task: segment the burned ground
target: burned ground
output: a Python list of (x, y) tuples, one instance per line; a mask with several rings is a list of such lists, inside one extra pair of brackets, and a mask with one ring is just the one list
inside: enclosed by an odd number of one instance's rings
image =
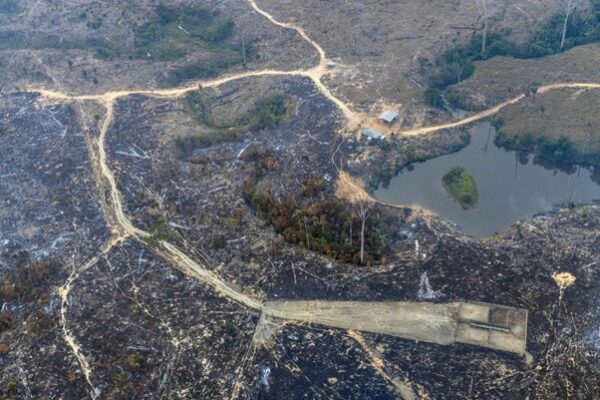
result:
[(75, 335), (80, 338), (93, 370), (93, 384), (102, 394), (101, 398), (153, 398), (164, 396), (171, 398), (220, 398), (219, 394), (231, 392), (236, 376), (236, 371), (252, 336), (257, 317), (242, 306), (219, 297), (210, 289), (177, 271), (136, 242), (128, 241), (117, 247), (95, 266), (80, 274), (71, 293), (68, 320)]
[(42, 259), (52, 255), (76, 264), (93, 255), (108, 237), (108, 231), (104, 222), (88, 152), (88, 140), (79, 125), (79, 119), (74, 109), (68, 106), (52, 106), (37, 102), (35, 96), (26, 94), (3, 96), (1, 127), (2, 147), (0, 151), (0, 228), (3, 233), (3, 247), (29, 251), (33, 258)]
[[(351, 208), (349, 199), (335, 197), (342, 170), (375, 186), (411, 163), (456, 150), (469, 141), (466, 131), (437, 128), (428, 136), (406, 135), (378, 144), (359, 140), (345, 129), (343, 115), (352, 121), (356, 115), (346, 107), (374, 111), (391, 104), (403, 107), (403, 124), (413, 126), (443, 115), (422, 105), (424, 66), (449, 45), (467, 41), (469, 34), (455, 33), (480, 22), (473, 2), (439, 2), (406, 4), (383, 2), (331, 4), (280, 2), (272, 12), (279, 20), (295, 20), (338, 62), (327, 83), (348, 102), (336, 98), (320, 80), (329, 71), (299, 29), (285, 29), (251, 9), (255, 3), (231, 0), (200, 3), (215, 10), (207, 14), (186, 8), (187, 0), (172, 5), (206, 20), (210, 30), (192, 33), (177, 18), (147, 2), (115, 4), (103, 13), (96, 1), (71, 4), (23, 1), (0, 12), (5, 40), (0, 46), (5, 91), (33, 84), (56, 88), (57, 93), (3, 95), (0, 117), (0, 367), (0, 395), (10, 399), (231, 398), (287, 398), (578, 399), (597, 399), (600, 373), (600, 319), (598, 262), (600, 206), (577, 206), (537, 215), (486, 241), (466, 237), (448, 222), (412, 209), (375, 204), (371, 211), (381, 219), (387, 247), (385, 256), (362, 262), (327, 252), (325, 234), (314, 248), (286, 230), (309, 231), (295, 215), (312, 202), (321, 202), (311, 224), (326, 228), (327, 206)], [(437, 346), (391, 337), (267, 319), (268, 299), (393, 301), (490, 302), (529, 310), (527, 358), (464, 345)], [(61, 92), (101, 93), (106, 90), (167, 85), (175, 70), (179, 81), (189, 85), (198, 70), (189, 67), (217, 57), (218, 47), (200, 43), (216, 39), (234, 60), (199, 72), (213, 76), (235, 71), (258, 71), (256, 76), (210, 83), (193, 91), (125, 92), (75, 98)], [(526, 39), (533, 22), (550, 14), (545, 2), (524, 2), (520, 8), (501, 1), (501, 21), (517, 20), (511, 39)], [(137, 54), (141, 29), (151, 33), (158, 16), (167, 20), (163, 32), (174, 42), (157, 43), (153, 34), (142, 50), (150, 49), (148, 59)], [(261, 68), (310, 68), (319, 62), (321, 67), (286, 77)], [(286, 226), (268, 213), (282, 204), (292, 204)], [(248, 59), (244, 68), (233, 54), (248, 43)], [(171, 44), (182, 53), (172, 58), (155, 56)], [(252, 192), (268, 193), (271, 201), (258, 208)], [(124, 53), (114, 52), (111, 43), (123, 44)], [(415, 25), (426, 33), (414, 36)], [(357, 197), (366, 196), (359, 184)]]

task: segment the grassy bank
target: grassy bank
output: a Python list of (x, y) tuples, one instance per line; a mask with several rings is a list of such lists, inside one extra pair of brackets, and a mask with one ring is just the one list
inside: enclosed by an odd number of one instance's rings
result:
[(460, 203), (464, 209), (476, 207), (478, 200), (478, 192), (475, 180), (471, 174), (465, 169), (461, 167), (453, 167), (442, 179), (444, 187), (448, 193), (452, 198)]
[(507, 149), (528, 151), (543, 157), (551, 161), (561, 163), (578, 163), (600, 165), (600, 115), (597, 111), (597, 105), (600, 101), (600, 93), (596, 91), (581, 91), (574, 89), (547, 93), (542, 96), (530, 96), (521, 103), (509, 106), (502, 110), (494, 120), (494, 124), (498, 129), (496, 144)]

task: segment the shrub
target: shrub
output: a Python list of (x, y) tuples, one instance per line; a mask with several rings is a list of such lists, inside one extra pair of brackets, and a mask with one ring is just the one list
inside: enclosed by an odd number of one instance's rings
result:
[(174, 236), (173, 232), (170, 229), (168, 219), (165, 215), (162, 215), (152, 224), (149, 230), (149, 236), (145, 238), (146, 242), (150, 244), (155, 246), (159, 245), (161, 241), (166, 240), (172, 239)]
[(127, 358), (127, 362), (130, 367), (136, 369), (138, 369), (145, 365), (146, 361), (145, 357), (139, 354), (130, 354)]
[(213, 241), (213, 248), (217, 250), (226, 248), (227, 242), (227, 241), (224, 235), (218, 235)]
[(442, 179), (444, 186), (451, 197), (458, 201), (464, 208), (475, 206), (478, 200), (478, 192), (475, 180), (471, 174), (470, 175), (466, 169), (457, 166), (452, 168)]

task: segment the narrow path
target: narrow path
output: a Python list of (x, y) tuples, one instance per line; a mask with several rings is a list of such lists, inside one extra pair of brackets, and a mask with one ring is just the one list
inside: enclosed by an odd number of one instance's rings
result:
[(387, 381), (392, 384), (392, 385), (401, 398), (401, 400), (417, 400), (417, 398), (409, 383), (407, 383), (389, 374), (386, 370), (385, 363), (380, 354), (369, 346), (363, 336), (359, 333), (355, 331), (348, 331), (348, 336), (358, 343), (369, 358), (371, 366)]
[(98, 263), (101, 257), (109, 253), (113, 247), (126, 238), (124, 237), (114, 237), (108, 240), (101, 248), (99, 253), (87, 261), (82, 267), (78, 268), (74, 267), (65, 283), (60, 287), (58, 291), (61, 302), (60, 311), (60, 325), (63, 339), (76, 359), (87, 383), (91, 390), (90, 394), (92, 399), (96, 399), (99, 395), (99, 390), (93, 384), (91, 378), (91, 369), (90, 365), (74, 335), (73, 335), (68, 326), (67, 311), (69, 300), (69, 296), (75, 282), (81, 274)]

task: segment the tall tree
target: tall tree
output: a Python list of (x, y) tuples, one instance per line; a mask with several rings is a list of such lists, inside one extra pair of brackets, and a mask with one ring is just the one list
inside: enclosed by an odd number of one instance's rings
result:
[(345, 172), (340, 171), (338, 178), (336, 193), (338, 197), (347, 201), (355, 208), (361, 222), (360, 239), (360, 260), (361, 264), (364, 264), (365, 258), (365, 241), (367, 222), (374, 204), (373, 200), (365, 191), (362, 184)]
[(561, 38), (560, 51), (563, 50), (566, 38), (568, 24), (568, 20), (575, 10), (579, 4), (579, 0), (556, 0), (559, 5), (562, 9), (564, 15), (562, 35)]
[(487, 41), (487, 37), (489, 26), (489, 20), (491, 15), (490, 10), (491, 9), (489, 2), (492, 0), (477, 0), (479, 10), (481, 19), (482, 17), (483, 23), (482, 44), (481, 53), (483, 58), (485, 53)]

